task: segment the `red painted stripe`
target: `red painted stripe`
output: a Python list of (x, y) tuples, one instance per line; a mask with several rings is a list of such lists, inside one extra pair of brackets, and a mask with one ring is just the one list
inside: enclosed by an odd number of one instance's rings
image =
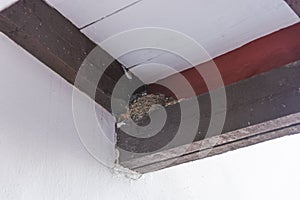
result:
[[(225, 85), (231, 84), (248, 78), (253, 76), (287, 64), (300, 59), (300, 22), (294, 25), (258, 39), (247, 44), (237, 49), (213, 59), (217, 66), (222, 76)], [(196, 68), (201, 67), (207, 67), (209, 63), (205, 63), (186, 70), (181, 73), (189, 82), (195, 91), (197, 95), (207, 92), (208, 90), (205, 83)], [(181, 91), (183, 97), (187, 97), (191, 96), (180, 83), (179, 78), (180, 74), (176, 74), (157, 82), (159, 84), (165, 84), (174, 86)], [(150, 92), (159, 92), (168, 93), (165, 91), (161, 91), (157, 84), (153, 84), (148, 87)]]

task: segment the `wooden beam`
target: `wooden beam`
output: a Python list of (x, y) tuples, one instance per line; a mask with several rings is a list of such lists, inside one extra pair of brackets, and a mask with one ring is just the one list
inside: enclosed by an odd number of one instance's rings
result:
[[(78, 71), (83, 62), (91, 51), (97, 47), (100, 52), (98, 60), (91, 61), (96, 67), (90, 70), (100, 70), (104, 71), (96, 90), (96, 101), (105, 108), (110, 111), (111, 97), (112, 90), (119, 79), (124, 73), (121, 64), (99, 47), (83, 34), (80, 31), (80, 30), (61, 14), (42, 0), (20, 0), (8, 8), (0, 12), (0, 31), (7, 35), (11, 39), (21, 46), (38, 59), (60, 75), (73, 85)], [(94, 87), (96, 83), (92, 83), (86, 76), (87, 87), (78, 88), (84, 91), (90, 96), (94, 96), (85, 88)], [(102, 65), (109, 65), (107, 70), (102, 69)], [(113, 61), (110, 65), (109, 61)]]
[[(166, 152), (160, 152), (162, 153), (151, 156), (144, 157), (143, 159), (136, 159), (131, 162), (142, 162), (146, 159), (150, 160), (156, 157), (162, 157), (164, 156), (169, 157), (169, 159), (163, 160), (164, 161), (155, 159), (158, 162), (154, 162), (148, 165), (137, 167), (132, 170), (142, 173), (147, 173), (175, 166), (181, 164), (221, 154), (260, 143), (286, 136), (288, 136), (300, 133), (300, 124), (296, 124), (281, 129), (275, 130), (268, 132), (258, 133), (254, 132), (250, 137), (240, 136), (234, 133), (239, 133), (239, 131), (222, 135), (218, 143), (213, 149), (207, 148), (200, 149), (197, 151), (185, 154), (179, 157), (174, 157), (166, 156), (171, 153), (174, 154), (172, 151)], [(199, 146), (205, 143), (209, 143), (209, 140), (204, 140)], [(229, 140), (226, 138), (235, 138), (233, 141)], [(265, 126), (262, 123), (261, 126)]]
[[(209, 149), (207, 145), (211, 139), (215, 139), (219, 135), (210, 135), (212, 136), (204, 140), (211, 116), (210, 94), (204, 94), (197, 97), (201, 112), (198, 130), (193, 143), (188, 143), (177, 141), (177, 146), (162, 151), (156, 152), (154, 146), (159, 147), (168, 144), (168, 140), (172, 139), (172, 134), (176, 133), (180, 119), (180, 113), (178, 105), (173, 105), (166, 108), (168, 117), (164, 127), (159, 134), (157, 138), (153, 137), (148, 140), (144, 138), (138, 138), (124, 134), (122, 130), (118, 129), (118, 146), (120, 149), (120, 164), (126, 167), (139, 172), (144, 173), (150, 172), (183, 163), (211, 156), (272, 139), (292, 134), (299, 133), (300, 127), (300, 61), (293, 63), (253, 77), (225, 87), (227, 98), (227, 110), (220, 111), (221, 114), (226, 112), (226, 120), (220, 137), (213, 149)], [(193, 115), (184, 118), (186, 122), (195, 120)], [(186, 132), (186, 137), (193, 133)], [(184, 100), (187, 105), (190, 100)]]

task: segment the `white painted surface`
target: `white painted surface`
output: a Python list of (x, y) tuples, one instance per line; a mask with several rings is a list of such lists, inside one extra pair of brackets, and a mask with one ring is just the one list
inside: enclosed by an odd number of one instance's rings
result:
[(100, 0), (102, 1), (96, 0), (46, 0), (50, 5), (54, 7), (66, 17), (72, 21), (77, 27), (82, 27), (98, 19), (104, 18), (112, 13), (117, 11), (135, 2), (135, 0)]
[[(206, 1), (202, 0), (190, 0), (186, 1), (176, 0), (144, 0), (137, 4), (105, 19), (83, 30), (83, 32), (105, 49), (112, 55), (124, 44), (120, 44), (116, 46), (106, 46), (102, 44), (104, 40), (116, 34), (133, 29), (147, 27), (156, 27), (165, 28), (180, 32), (190, 37), (200, 44), (208, 53), (213, 58), (237, 48), (253, 40), (300, 21), (298, 17), (283, 0), (227, 0), (223, 1), (217, 0)], [(146, 51), (145, 50), (141, 53), (135, 52), (130, 57), (124, 56), (118, 60), (126, 66), (129, 67), (141, 62), (141, 54), (145, 54), (143, 61), (159, 56), (160, 52), (154, 53), (150, 50)], [(182, 64), (178, 65), (178, 58), (168, 54), (164, 57), (150, 61), (165, 64), (180, 71), (192, 67), (189, 65)], [(141, 79), (152, 80), (152, 82), (170, 75), (171, 72), (166, 74), (157, 69), (153, 69), (157, 75), (156, 77), (149, 76), (148, 69), (143, 70), (140, 66), (136, 73)], [(162, 46), (171, 41), (161, 41), (155, 41)], [(91, 9), (92, 13), (97, 11)], [(193, 52), (187, 50), (188, 54)], [(129, 43), (137, 42), (134, 40)], [(174, 60), (171, 63), (169, 59)], [(149, 67), (149, 65), (143, 67)]]
[[(131, 69), (132, 72), (137, 76), (145, 83), (152, 83), (162, 79), (163, 78), (170, 76), (171, 74), (175, 74), (183, 70), (183, 69), (187, 69), (193, 67), (194, 65), (190, 63), (180, 56), (172, 53), (165, 53), (163, 54), (155, 57), (149, 61), (145, 62), (141, 65), (139, 65)], [(127, 59), (122, 61), (126, 64)], [(133, 61), (133, 59), (130, 61), (129, 62)], [(199, 58), (200, 60), (200, 55)]]
[(18, 1), (19, 0), (0, 0), (0, 11), (8, 7), (14, 3)]
[(204, 199), (208, 200), (223, 199), (239, 200), (268, 199), (279, 200), (283, 199), (298, 200), (299, 196), (300, 175), (299, 171), (300, 163), (298, 152), (300, 152), (300, 136), (287, 137), (206, 159), (182, 165), (146, 175), (134, 182), (121, 176), (114, 175), (106, 168), (89, 155), (79, 140), (72, 117), (71, 101), (72, 87), (42, 64), (2, 35), (0, 35), (0, 144), (0, 200), (138, 200), (151, 200), (155, 199), (178, 200), (195, 200)]
[[(299, 22), (299, 18), (290, 8), (284, 0), (212, 0), (208, 1), (204, 0), (190, 0), (186, 1), (178, 0), (108, 0), (103, 1), (93, 0), (46, 0), (80, 28), (97, 20), (102, 20), (82, 30), (85, 34), (111, 54), (114, 55), (120, 46), (128, 45), (121, 43), (115, 46), (107, 46), (102, 43), (104, 40), (122, 32), (138, 28), (151, 27), (156, 27), (165, 28), (183, 33), (197, 42), (207, 51), (211, 58), (213, 58), (235, 49), (249, 42), (285, 27), (293, 24)], [(169, 66), (175, 70), (163, 68), (161, 69), (150, 65), (142, 66), (133, 69), (131, 71), (147, 83), (151, 83), (183, 70), (193, 67), (179, 57), (167, 52), (163, 54), (159, 51), (148, 49), (132, 52), (117, 59), (126, 67), (130, 67), (140, 63), (157, 63)], [(154, 38), (153, 42), (164, 46), (169, 42), (177, 42), (175, 41), (161, 41)], [(208, 60), (202, 59), (197, 65)], [(133, 43), (138, 42), (133, 40), (126, 42)], [(187, 53), (194, 53), (186, 49)], [(135, 2), (136, 4), (130, 5)]]

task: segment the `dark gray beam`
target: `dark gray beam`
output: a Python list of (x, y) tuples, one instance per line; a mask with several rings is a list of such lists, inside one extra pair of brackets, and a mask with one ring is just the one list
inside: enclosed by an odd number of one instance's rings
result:
[[(167, 144), (170, 135), (177, 131), (176, 128), (180, 122), (180, 113), (175, 105), (167, 107), (168, 118), (170, 116), (171, 123), (167, 121), (165, 126), (159, 134), (160, 136), (153, 141), (149, 141), (132, 137), (124, 134), (119, 128), (118, 133), (118, 145), (120, 149), (127, 149), (129, 152), (120, 151), (120, 164), (138, 172), (145, 173), (165, 168), (187, 162), (215, 155), (280, 137), (299, 133), (300, 129), (300, 61), (273, 70), (225, 87), (227, 98), (227, 111), (225, 123), (222, 131), (222, 135), (218, 138), (218, 135), (204, 139), (208, 127), (210, 116), (210, 99), (209, 94), (202, 95), (197, 97), (201, 111), (201, 116), (199, 124), (198, 134), (193, 143), (177, 143), (177, 146), (158, 152), (151, 151), (154, 145)], [(208, 148), (209, 141), (219, 138), (213, 149)], [(193, 116), (185, 119), (185, 121), (194, 121)], [(135, 154), (131, 152), (149, 152), (145, 154)], [(187, 132), (186, 135), (193, 134)], [(186, 100), (187, 105), (189, 100)]]

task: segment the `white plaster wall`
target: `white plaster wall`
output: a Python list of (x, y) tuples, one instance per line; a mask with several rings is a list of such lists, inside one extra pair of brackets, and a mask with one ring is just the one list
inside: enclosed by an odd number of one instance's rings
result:
[(112, 174), (112, 172), (97, 162), (85, 149), (79, 139), (72, 119), (71, 98), (72, 88), (69, 84), (0, 33), (0, 163), (0, 200), (153, 200), (158, 199), (173, 200), (228, 199), (232, 200), (275, 199), (299, 200), (300, 171), (300, 162), (298, 152), (300, 152), (300, 136), (288, 137), (191, 163), (149, 174), (136, 181)]

